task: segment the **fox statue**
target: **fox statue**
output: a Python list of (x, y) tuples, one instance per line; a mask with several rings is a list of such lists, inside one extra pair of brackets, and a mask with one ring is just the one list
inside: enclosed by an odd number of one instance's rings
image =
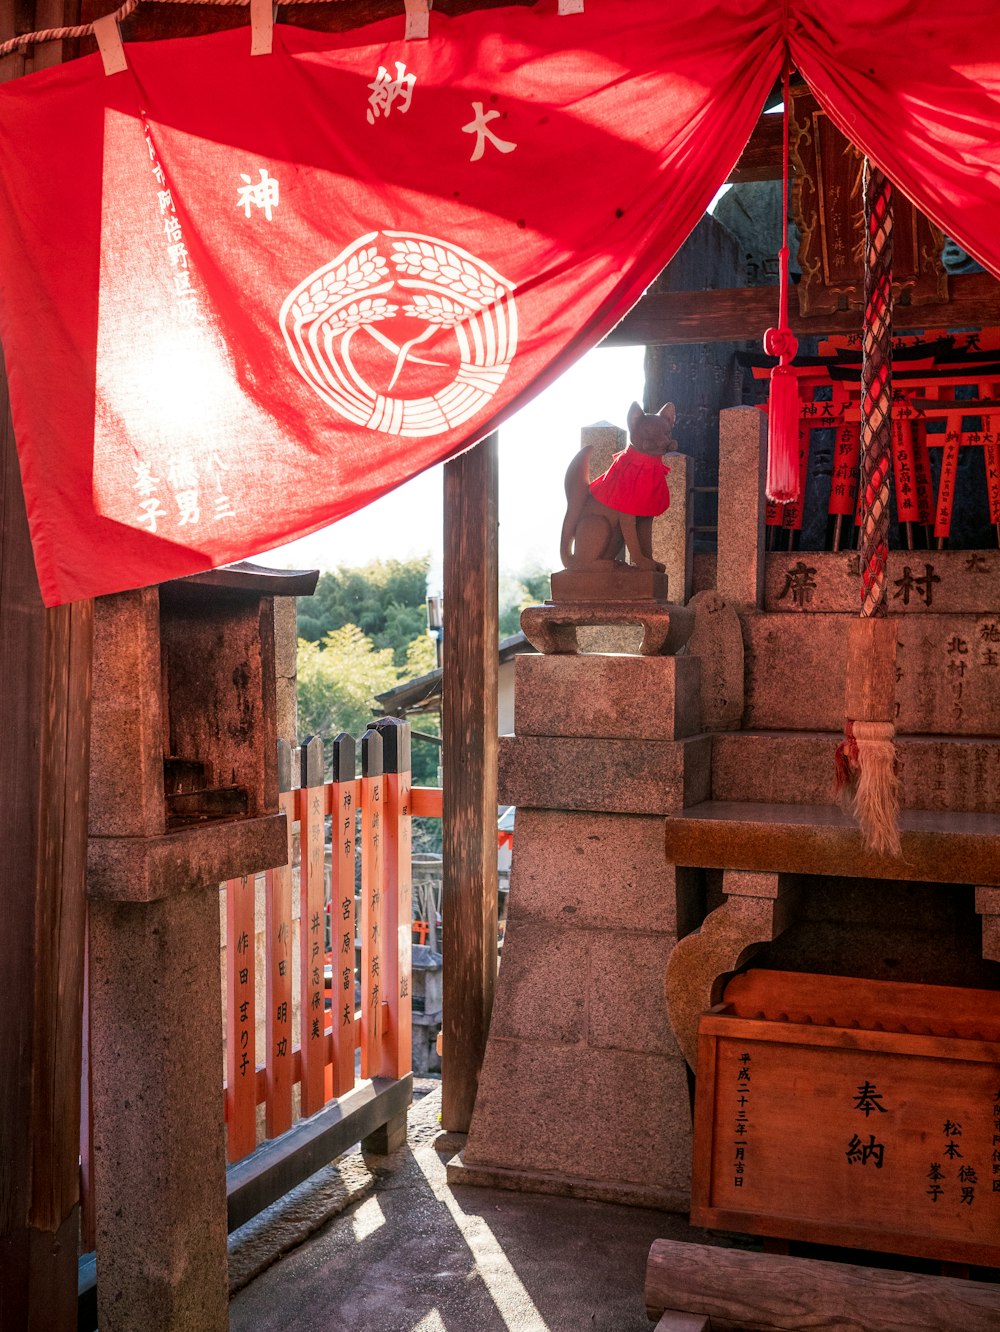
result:
[(628, 566), (623, 557), (626, 550), (634, 567), (662, 573), (666, 567), (652, 557), (652, 519), (667, 510), (670, 500), (666, 477), (669, 470), (662, 457), (674, 448), (673, 430), (676, 420), (675, 404), (668, 402), (655, 414), (647, 414), (633, 401), (627, 416), (630, 443), (616, 455), (607, 470), (592, 482), (588, 482), (590, 446), (583, 448), (573, 459), (566, 474), (567, 512), (562, 526), (560, 552), (564, 567), (575, 571), (602, 570)]

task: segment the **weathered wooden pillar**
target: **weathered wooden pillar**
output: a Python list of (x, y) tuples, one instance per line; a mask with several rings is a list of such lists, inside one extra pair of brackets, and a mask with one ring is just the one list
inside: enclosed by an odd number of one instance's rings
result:
[(5, 815), (0, 844), (0, 965), (6, 1002), (0, 1007), (0, 1328), (29, 1332), (57, 1332), (76, 1327), (81, 1042), (92, 602), (44, 610), (33, 563), (4, 376), (0, 373), (0, 803)]
[(444, 649), (442, 724), (443, 747), (443, 1005), (442, 1120), (445, 1131), (468, 1132), (492, 1010), (497, 960), (497, 776), (498, 572), (498, 440), (495, 434), (444, 466)]

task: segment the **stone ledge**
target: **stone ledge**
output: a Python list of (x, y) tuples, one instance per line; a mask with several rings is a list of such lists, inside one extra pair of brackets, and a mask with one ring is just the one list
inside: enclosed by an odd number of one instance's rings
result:
[(284, 864), (288, 855), (285, 814), (277, 813), (256, 818), (209, 823), (154, 837), (92, 837), (88, 839), (87, 897), (100, 901), (151, 902)]
[(686, 866), (991, 886), (1000, 884), (1000, 816), (923, 810), (902, 811), (900, 822), (902, 856), (881, 855), (866, 848), (854, 819), (835, 806), (799, 805), (707, 801), (671, 815), (665, 821), (667, 858), (674, 864)]
[(516, 735), (573, 738), (672, 740), (687, 737), (701, 730), (699, 692), (702, 662), (695, 656), (665, 657), (597, 654), (548, 656), (523, 654), (516, 661), (514, 728)]
[(502, 736), (498, 748), (498, 785), (500, 802), (533, 809), (662, 815), (706, 799), (710, 791), (711, 737), (697, 736), (682, 740), (600, 740), (522, 736)]
[(690, 1191), (625, 1183), (617, 1184), (553, 1173), (527, 1170), (515, 1170), (485, 1165), (466, 1165), (460, 1155), (451, 1158), (447, 1166), (447, 1178), (450, 1186), (470, 1186), (505, 1189), (511, 1191), (543, 1194), (644, 1207), (678, 1213), (688, 1213), (690, 1206)]

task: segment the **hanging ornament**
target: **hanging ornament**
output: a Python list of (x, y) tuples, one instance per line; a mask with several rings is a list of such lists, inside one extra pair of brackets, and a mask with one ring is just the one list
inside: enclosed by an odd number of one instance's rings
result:
[(782, 222), (782, 244), (779, 250), (779, 323), (765, 332), (763, 343), (766, 355), (779, 357), (779, 364), (771, 369), (769, 394), (766, 493), (769, 500), (779, 503), (795, 502), (800, 496), (799, 457), (799, 401), (797, 377), (790, 364), (798, 351), (798, 343), (788, 324), (789, 257), (787, 204), (789, 177), (789, 100), (790, 67), (787, 56), (783, 74), (783, 170), (781, 200)]
[(860, 548), (861, 618), (851, 624), (848, 642), (845, 737), (835, 756), (839, 794), (852, 807), (868, 847), (879, 852), (900, 855), (898, 774), (895, 741), (895, 674), (897, 643), (895, 622), (887, 617), (886, 577), (892, 442), (891, 400), (892, 278), (892, 186), (882, 172), (866, 159), (864, 164), (865, 278), (862, 373), (860, 510), (861, 540)]

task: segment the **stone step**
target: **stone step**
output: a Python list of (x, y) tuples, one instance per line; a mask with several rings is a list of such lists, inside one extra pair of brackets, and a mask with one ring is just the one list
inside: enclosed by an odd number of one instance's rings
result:
[[(842, 733), (759, 730), (715, 733), (712, 738), (712, 800), (725, 802), (752, 801), (785, 804), (829, 804), (834, 798), (834, 754)], [(903, 809), (951, 810), (1000, 815), (1000, 739), (960, 736), (901, 735), (896, 737)]]

